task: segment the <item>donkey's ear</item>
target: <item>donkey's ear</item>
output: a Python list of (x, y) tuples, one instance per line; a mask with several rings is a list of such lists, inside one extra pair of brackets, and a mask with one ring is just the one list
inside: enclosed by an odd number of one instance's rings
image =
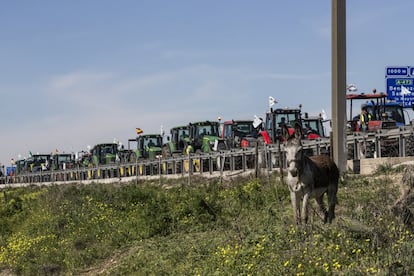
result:
[(296, 121), (294, 131), (295, 138), (300, 139), (303, 137), (303, 133), (302, 126), (298, 123)]
[(282, 136), (285, 140), (286, 142), (290, 137), (290, 136), (288, 128), (286, 124), (283, 124), (281, 128), (282, 134)]

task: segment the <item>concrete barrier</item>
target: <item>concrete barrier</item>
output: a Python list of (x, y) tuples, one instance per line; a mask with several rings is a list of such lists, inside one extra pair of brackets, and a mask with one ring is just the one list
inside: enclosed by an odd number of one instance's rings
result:
[(391, 166), (407, 162), (412, 161), (414, 162), (414, 156), (411, 156), (407, 157), (395, 157), (373, 158), (369, 158), (357, 160), (348, 160), (347, 162), (347, 166), (349, 171), (353, 171), (354, 173), (358, 173), (362, 175), (367, 175), (371, 174), (381, 165), (389, 165)]

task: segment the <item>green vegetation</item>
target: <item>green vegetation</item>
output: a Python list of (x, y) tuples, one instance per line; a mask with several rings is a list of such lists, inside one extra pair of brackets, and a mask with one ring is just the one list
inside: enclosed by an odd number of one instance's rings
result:
[(187, 179), (167, 180), (153, 182), (105, 185), (101, 184), (83, 185), (74, 184), (48, 187), (10, 188), (0, 193), (0, 271), (16, 275), (117, 275), (332, 275), (405, 275), (414, 270), (414, 233), (402, 225), (398, 217), (394, 217), (389, 208), (400, 195), (395, 183), (400, 181), (401, 175), (396, 172), (385, 171), (380, 177), (369, 177), (346, 175), (341, 183), (338, 196), (337, 217), (332, 225), (324, 225), (312, 208), (309, 225), (297, 227), (293, 224), (292, 210), (287, 186), (281, 183), (277, 175), (273, 175), (269, 178), (242, 178), (225, 183), (217, 179), (193, 179), (190, 186)]

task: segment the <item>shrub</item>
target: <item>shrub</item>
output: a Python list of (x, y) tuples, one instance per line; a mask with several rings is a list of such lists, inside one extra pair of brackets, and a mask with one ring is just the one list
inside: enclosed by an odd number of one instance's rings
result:
[(0, 234), (0, 269), (7, 269), (16, 274), (26, 275), (79, 274), (85, 271), (89, 274), (124, 275), (171, 275), (324, 275), (409, 274), (413, 269), (414, 237), (412, 231), (406, 228), (393, 216), (388, 207), (396, 199), (398, 191), (392, 184), (393, 175), (388, 171), (381, 177), (345, 176), (338, 193), (339, 202), (336, 221), (330, 225), (323, 225), (311, 204), (310, 224), (299, 227), (293, 224), (292, 211), (287, 186), (274, 175), (259, 179), (249, 177), (228, 182), (218, 179), (209, 180), (194, 178), (190, 184), (185, 180), (168, 181), (168, 189), (156, 182), (102, 185), (69, 185), (44, 188), (11, 189), (7, 191), (7, 199), (0, 204), (1, 225), (5, 225)]

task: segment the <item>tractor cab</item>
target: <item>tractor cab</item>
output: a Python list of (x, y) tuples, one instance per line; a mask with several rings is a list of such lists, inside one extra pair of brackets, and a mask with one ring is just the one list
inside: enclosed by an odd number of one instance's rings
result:
[(305, 113), (305, 116), (302, 118), (303, 132), (307, 139), (312, 140), (319, 138), (325, 138), (328, 136), (325, 134), (325, 130), (323, 125), (324, 119), (320, 116), (309, 116), (308, 113)]
[(166, 157), (172, 156), (174, 154), (184, 153), (185, 146), (189, 141), (189, 130), (188, 126), (178, 126), (170, 129), (170, 137), (168, 137), (168, 141), (167, 143), (163, 145), (163, 156)]
[(92, 161), (93, 165), (97, 166), (100, 165), (112, 164), (116, 162), (118, 158), (118, 144), (116, 143), (102, 143), (96, 145), (91, 149)]
[(279, 108), (274, 110), (272, 109), (266, 114), (265, 125), (265, 129), (262, 134), (264, 137), (268, 135), (271, 143), (274, 143), (282, 137), (282, 132), (281, 130), (284, 125), (288, 126), (289, 134), (292, 135), (294, 131), (294, 127), (296, 123), (300, 124), (302, 126), (301, 112), (301, 108)]
[(203, 121), (201, 122), (190, 123), (188, 126), (189, 130), (189, 143), (186, 147), (185, 151), (186, 153), (193, 152), (199, 152), (208, 153), (219, 150), (226, 149), (227, 147), (224, 142), (221, 138), (219, 133), (220, 123), (213, 121)]
[(222, 139), (224, 139), (225, 143), (231, 148), (244, 148), (249, 147), (255, 145), (258, 134), (258, 129), (253, 126), (253, 120), (230, 120), (226, 121), (222, 124), (221, 135)]
[(92, 158), (92, 154), (90, 151), (86, 151), (82, 150), (83, 151), (76, 152), (75, 155), (75, 163), (77, 167), (88, 167), (90, 164), (91, 166)]
[[(382, 108), (382, 112), (380, 117), (379, 117), (382, 121), (386, 120), (391, 121), (389, 120), (395, 121), (397, 126), (402, 126), (406, 125), (406, 121), (405, 121), (403, 108), (402, 104), (395, 102), (385, 102), (384, 104), (384, 108)], [(367, 102), (364, 106), (365, 106), (368, 112), (372, 114), (375, 114), (377, 109), (375, 105), (371, 102)]]
[(49, 170), (50, 166), (51, 155), (49, 154), (35, 154), (27, 158), (25, 162), (26, 162), (25, 166), (28, 170), (30, 172), (35, 172)]
[(16, 175), (24, 173), (27, 173), (28, 171), (28, 169), (26, 159), (20, 159), (15, 161), (15, 166), (16, 168), (15, 173)]
[(349, 103), (349, 114), (348, 127), (351, 132), (360, 131), (360, 114), (353, 116), (353, 104), (355, 100), (364, 101), (359, 108), (367, 110), (371, 120), (368, 123), (368, 131), (375, 131), (379, 129), (392, 129), (406, 124), (402, 105), (395, 102), (386, 102), (387, 94), (382, 92), (377, 94), (375, 89), (372, 94), (347, 94), (346, 97)]
[(75, 161), (74, 156), (73, 154), (67, 153), (56, 153), (58, 154), (53, 154), (51, 157), (51, 169), (54, 170), (61, 170), (70, 169), (74, 168)]
[(135, 139), (128, 139), (128, 149), (131, 149), (131, 143), (136, 143), (136, 147), (134, 150), (136, 159), (152, 159), (161, 158), (162, 149), (163, 143), (163, 137), (159, 134), (145, 134), (137, 136)]

